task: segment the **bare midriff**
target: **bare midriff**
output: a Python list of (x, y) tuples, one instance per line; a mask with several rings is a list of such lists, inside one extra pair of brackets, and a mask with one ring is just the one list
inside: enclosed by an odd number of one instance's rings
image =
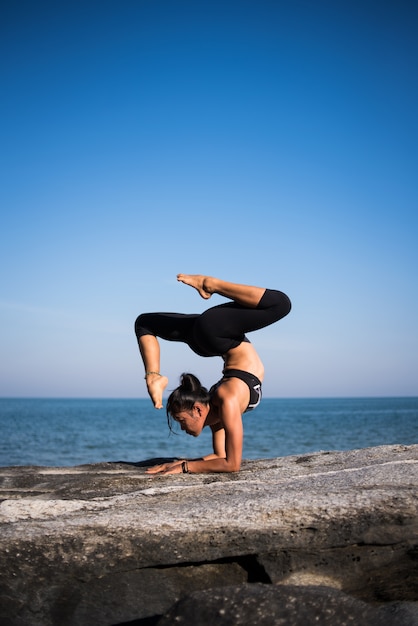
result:
[(262, 381), (264, 377), (264, 367), (260, 358), (251, 343), (247, 342), (243, 342), (238, 346), (228, 351), (223, 357), (225, 367), (223, 369), (239, 369), (250, 373), (254, 375)]

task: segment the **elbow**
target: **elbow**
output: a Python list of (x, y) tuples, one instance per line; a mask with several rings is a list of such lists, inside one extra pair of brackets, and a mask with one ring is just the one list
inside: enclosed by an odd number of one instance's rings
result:
[(240, 471), (241, 465), (241, 461), (236, 461), (232, 462), (229, 462), (227, 471), (231, 473), (235, 473)]

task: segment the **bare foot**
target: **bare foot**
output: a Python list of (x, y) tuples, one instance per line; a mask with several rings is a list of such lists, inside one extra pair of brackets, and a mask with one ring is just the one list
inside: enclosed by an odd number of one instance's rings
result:
[(195, 275), (177, 274), (177, 280), (195, 288), (204, 299), (209, 299), (212, 294), (208, 287), (208, 277), (201, 275)]
[(146, 378), (147, 389), (156, 409), (160, 409), (163, 408), (163, 404), (162, 400), (163, 392), (166, 387), (168, 383), (168, 378), (164, 376), (157, 374), (149, 374)]

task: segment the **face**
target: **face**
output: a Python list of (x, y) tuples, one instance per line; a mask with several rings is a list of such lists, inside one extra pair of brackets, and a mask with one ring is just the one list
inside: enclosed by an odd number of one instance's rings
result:
[(180, 424), (181, 430), (185, 431), (188, 434), (195, 437), (199, 436), (203, 428), (208, 411), (208, 408), (203, 405), (196, 403), (192, 409), (179, 412), (172, 418)]

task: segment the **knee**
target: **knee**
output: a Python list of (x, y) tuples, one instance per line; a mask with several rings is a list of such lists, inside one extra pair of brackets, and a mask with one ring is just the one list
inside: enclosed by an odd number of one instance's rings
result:
[(284, 293), (278, 290), (266, 289), (259, 303), (258, 308), (265, 309), (276, 309), (281, 318), (286, 316), (290, 312), (291, 308), (291, 302), (288, 296)]
[(146, 315), (142, 314), (137, 317), (135, 321), (134, 326), (135, 333), (138, 338), (144, 334), (148, 334), (145, 327), (145, 316)]

